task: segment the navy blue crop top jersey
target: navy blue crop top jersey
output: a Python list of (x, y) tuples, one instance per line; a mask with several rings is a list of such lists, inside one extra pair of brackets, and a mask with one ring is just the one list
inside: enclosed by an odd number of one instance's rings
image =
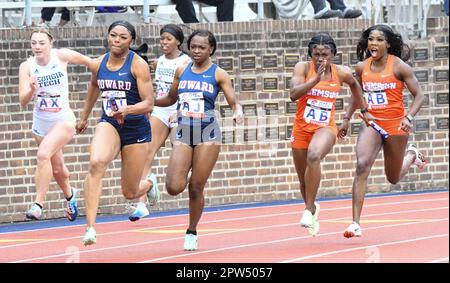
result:
[(103, 113), (100, 122), (107, 122), (113, 125), (117, 131), (120, 137), (122, 147), (129, 144), (151, 142), (151, 132), (149, 120), (147, 114), (130, 114), (125, 116), (124, 125), (119, 125), (116, 119), (107, 115), (112, 111), (111, 106), (110, 97), (114, 97), (119, 108), (136, 104), (142, 101), (140, 97), (136, 80), (133, 76), (131, 70), (132, 63), (135, 53), (130, 51), (122, 67), (116, 71), (110, 71), (106, 66), (110, 53), (106, 53), (100, 65), (97, 75), (97, 83), (101, 93)]
[[(178, 90), (178, 119), (179, 129), (185, 131), (184, 136), (186, 136), (187, 127), (191, 127), (190, 132), (190, 142), (186, 140), (185, 142), (194, 145), (208, 140), (213, 141), (218, 141), (221, 136), (214, 109), (217, 96), (220, 89), (215, 78), (217, 68), (217, 64), (212, 64), (209, 69), (202, 73), (194, 73), (192, 70), (192, 62), (190, 62), (179, 79)], [(181, 139), (181, 132), (178, 130), (177, 139)], [(200, 133), (194, 129), (195, 128), (200, 128)]]

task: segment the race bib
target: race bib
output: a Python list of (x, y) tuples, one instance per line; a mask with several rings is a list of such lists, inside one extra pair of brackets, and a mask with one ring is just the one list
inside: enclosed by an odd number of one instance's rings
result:
[(385, 91), (375, 91), (373, 92), (365, 92), (364, 95), (369, 109), (385, 108), (388, 104), (388, 101), (387, 96)]
[(320, 125), (324, 126), (329, 124), (330, 120), (333, 103), (331, 102), (327, 102), (314, 99), (308, 99), (306, 108), (305, 109), (303, 119), (308, 123)]
[(59, 106), (59, 101), (60, 95), (58, 94), (52, 94), (44, 92), (40, 92), (37, 96), (36, 106), (39, 111), (50, 112), (58, 112), (62, 109), (60, 105)]
[(204, 106), (204, 99), (203, 92), (189, 92), (187, 93), (180, 93), (179, 96), (179, 110), (182, 116), (194, 118), (203, 118), (205, 117)]
[(156, 95), (157, 97), (161, 97), (169, 93), (171, 85), (161, 81), (157, 83)]
[(112, 112), (111, 102), (108, 100), (110, 97), (114, 97), (119, 108), (119, 109), (123, 107), (127, 106), (126, 94), (125, 91), (118, 91), (114, 90), (112, 91), (103, 91), (101, 94), (103, 109), (105, 113), (105, 114), (109, 116)]

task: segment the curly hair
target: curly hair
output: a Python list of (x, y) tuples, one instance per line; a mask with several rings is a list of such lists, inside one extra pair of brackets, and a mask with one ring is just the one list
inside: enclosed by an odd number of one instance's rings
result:
[(368, 40), (369, 36), (372, 31), (377, 30), (383, 33), (386, 39), (390, 46), (388, 49), (388, 53), (396, 56), (400, 58), (406, 62), (410, 57), (410, 49), (408, 45), (404, 43), (401, 35), (395, 31), (389, 26), (385, 25), (376, 25), (364, 30), (359, 40), (357, 47), (357, 55), (360, 61), (362, 61), (371, 56), (368, 50)]

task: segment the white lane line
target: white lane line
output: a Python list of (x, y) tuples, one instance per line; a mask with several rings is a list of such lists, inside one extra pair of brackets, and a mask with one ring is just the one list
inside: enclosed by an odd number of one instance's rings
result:
[[(206, 215), (218, 213), (224, 213), (230, 211), (243, 211), (255, 209), (255, 210), (264, 209), (268, 207), (286, 207), (303, 205), (303, 203), (295, 203), (293, 204), (267, 205), (262, 204), (261, 206), (253, 207), (248, 207), (227, 209), (215, 211), (208, 211), (203, 213), (203, 215)], [(416, 194), (405, 194), (381, 196), (374, 196), (370, 197), (366, 196), (367, 200), (378, 199), (387, 199), (397, 197), (408, 197), (425, 195), (429, 195), (448, 194), (448, 191), (438, 191), (436, 192), (427, 192)], [(58, 229), (69, 227), (76, 227), (85, 226), (85, 224), (80, 224), (76, 225), (51, 227), (19, 231), (1, 232), (0, 231), (0, 235), (26, 233), (38, 231), (42, 231)], [(364, 207), (374, 207), (383, 205), (396, 204), (402, 204), (422, 202), (432, 201), (449, 200), (449, 197), (440, 197), (436, 198), (423, 200), (403, 201), (397, 202), (367, 205)], [(151, 221), (157, 219), (178, 217), (187, 215), (188, 213), (180, 214), (160, 216), (156, 218), (148, 218), (140, 219), (141, 223)], [(329, 200), (325, 199), (320, 201), (321, 202), (328, 203), (337, 202), (337, 203), (345, 201), (346, 202), (351, 201), (351, 198), (344, 198), (342, 199), (335, 199)], [(118, 221), (108, 221), (96, 223), (97, 226), (114, 223), (129, 223), (129, 220), (120, 220)], [(344, 207), (334, 208), (328, 210), (333, 210), (348, 209), (348, 206)], [(63, 238), (60, 240), (64, 240), (67, 238)], [(250, 204), (255, 204), (253, 203), (247, 203)]]
[[(100, 251), (111, 250), (149, 244), (165, 242), (182, 239), (184, 239), (184, 235), (181, 237), (176, 237), (168, 238), (160, 240), (152, 240), (144, 242), (139, 243), (108, 247), (104, 248), (96, 249), (85, 250), (79, 252), (80, 254), (85, 253), (90, 253)], [(439, 210), (443, 209), (447, 209), (450, 207), (440, 207), (428, 209), (412, 210), (407, 210), (399, 212), (395, 212), (379, 213), (370, 215), (366, 215), (366, 217), (377, 216), (389, 215), (394, 214), (399, 214), (419, 212)], [(278, 228), (292, 226), (296, 226), (299, 224), (296, 222), (292, 223), (266, 226), (241, 229), (240, 233), (244, 231), (249, 231)], [(34, 258), (24, 259), (16, 262), (23, 262), (43, 259), (60, 257), (64, 256), (68, 256), (70, 254), (65, 253), (53, 255)], [(235, 233), (237, 232), (227, 231), (225, 232), (220, 232), (207, 234), (201, 236), (203, 237)], [(330, 219), (324, 221), (332, 221), (344, 219), (345, 218), (336, 218)], [(432, 222), (435, 220), (431, 220), (428, 222)], [(394, 225), (388, 226), (390, 227), (396, 226)], [(370, 229), (369, 227), (364, 230)], [(222, 222), (222, 220), (219, 221)], [(309, 237), (304, 238), (310, 238)]]
[[(200, 223), (204, 224), (225, 222), (232, 221), (251, 220), (257, 218), (261, 218), (282, 216), (296, 214), (300, 213), (300, 211), (292, 211), (294, 212), (278, 213), (266, 214), (254, 216), (248, 216), (217, 220), (203, 221)], [(78, 236), (66, 237), (61, 238), (51, 239), (43, 241), (1, 246), (0, 245), (0, 250), (3, 249), (19, 247), (45, 243), (51, 242), (64, 241), (76, 239), (81, 239), (82, 235)], [(421, 200), (395, 202), (376, 204), (366, 204), (364, 208), (373, 207), (395, 205), (415, 203), (420, 203), (437, 201), (450, 200), (447, 198), (437, 198), (433, 199)], [(112, 232), (104, 233), (98, 233), (97, 236), (115, 235), (120, 234), (134, 232), (139, 231), (144, 229), (147, 230), (145, 227), (140, 229), (133, 229), (121, 230)], [(183, 223), (170, 225), (166, 225), (154, 227), (151, 228), (154, 229), (171, 228), (187, 225), (183, 220)], [(346, 209), (351, 209), (351, 206), (346, 206), (344, 207), (322, 209), (322, 211), (332, 211)], [(348, 219), (348, 217), (342, 217), (335, 220)], [(152, 220), (150, 219), (143, 219), (139, 221), (148, 220)], [(279, 205), (282, 206), (292, 206), (290, 205)], [(40, 230), (32, 230), (35, 231), (41, 231), (46, 229)], [(267, 209), (267, 206), (262, 208)], [(369, 215), (363, 215), (365, 217)], [(379, 214), (382, 215), (387, 215), (385, 214)], [(0, 234), (1, 236), (5, 234)]]
[(449, 236), (448, 232), (447, 234), (443, 234), (431, 236), (417, 238), (404, 240), (400, 241), (396, 241), (378, 244), (364, 246), (346, 249), (342, 249), (333, 251), (310, 255), (308, 256), (291, 259), (282, 261), (281, 263), (286, 263), (299, 262), (310, 259), (314, 258), (318, 258), (324, 256), (332, 255), (349, 252), (359, 250), (377, 247), (382, 247), (384, 246), (400, 244), (413, 242), (437, 238), (447, 237)]

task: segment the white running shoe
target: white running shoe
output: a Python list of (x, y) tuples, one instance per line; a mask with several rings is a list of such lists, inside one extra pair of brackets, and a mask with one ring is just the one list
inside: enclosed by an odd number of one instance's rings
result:
[(136, 207), (129, 207), (135, 210), (129, 215), (129, 220), (133, 222), (145, 217), (149, 215), (149, 211), (147, 208), (145, 203), (141, 202), (139, 202)]
[(311, 228), (313, 224), (313, 216), (311, 212), (307, 209), (305, 209), (303, 213), (302, 217), (300, 221), (301, 226), (307, 228)]
[(356, 223), (356, 222), (352, 222), (344, 232), (344, 237), (348, 238), (355, 237), (361, 237), (362, 235), (362, 229), (359, 224)]
[(153, 206), (157, 204), (157, 203), (160, 199), (160, 192), (158, 188), (157, 179), (156, 175), (153, 173), (152, 173), (147, 176), (147, 180), (152, 183), (152, 187), (147, 193), (148, 201), (150, 206)]
[(40, 219), (42, 216), (42, 210), (35, 202), (27, 212), (26, 214), (26, 218), (32, 220), (40, 220)]
[(314, 216), (315, 220), (318, 220), (318, 218), (320, 210), (320, 206), (318, 202), (314, 202), (316, 209)]
[(96, 243), (96, 230), (92, 227), (88, 227), (86, 230), (85, 234), (82, 241), (84, 245), (84, 246), (91, 245)]
[(308, 231), (310, 235), (314, 237), (318, 234), (320, 229), (320, 225), (318, 219), (319, 214), (320, 210), (320, 206), (318, 202), (313, 203), (315, 204), (316, 210), (314, 216), (313, 214), (313, 219), (311, 227), (308, 228)]
[(194, 251), (198, 249), (198, 236), (193, 234), (186, 234), (185, 237), (184, 246), (184, 250), (187, 251)]
[(414, 144), (410, 144), (407, 150), (412, 152), (415, 153), (416, 159), (415, 157), (414, 163), (420, 170), (424, 169), (424, 168), (428, 162), (426, 157), (421, 153), (418, 150), (417, 146)]
[(313, 218), (312, 226), (308, 228), (307, 229), (309, 234), (314, 237), (318, 235), (320, 229), (320, 225), (318, 221), (314, 219)]

